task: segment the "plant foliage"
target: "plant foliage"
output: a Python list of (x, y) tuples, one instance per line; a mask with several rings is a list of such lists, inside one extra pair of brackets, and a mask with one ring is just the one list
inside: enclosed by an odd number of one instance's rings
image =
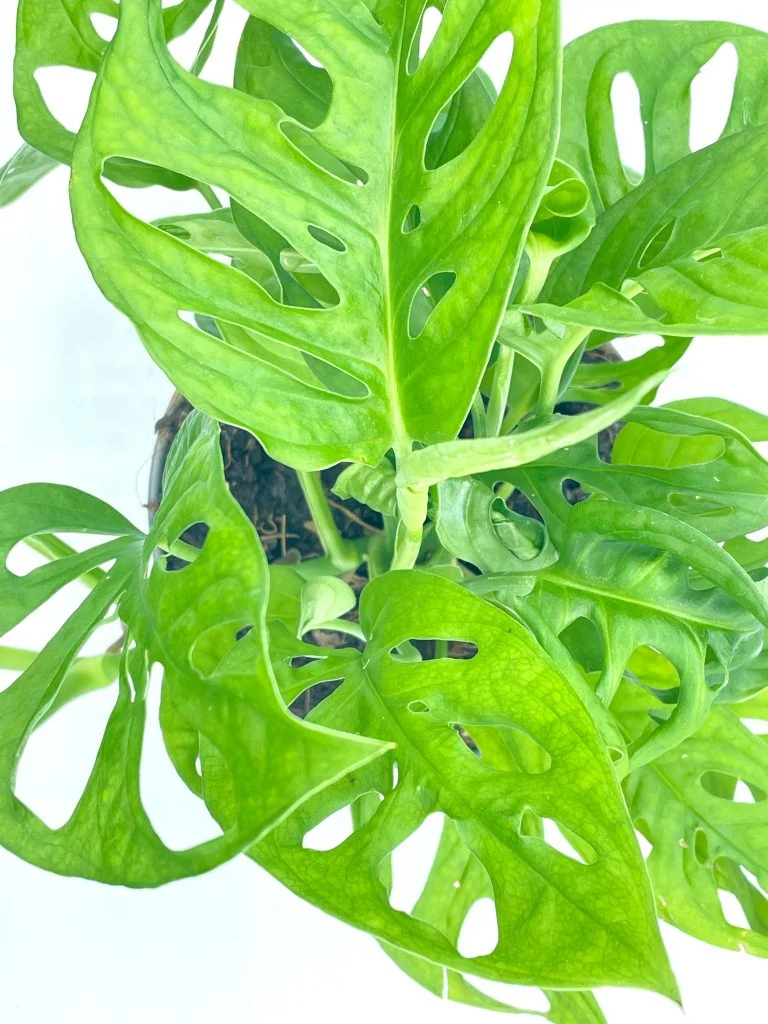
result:
[[(0, 666), (16, 675), (0, 695), (0, 844), (40, 868), (114, 884), (146, 888), (201, 873), (243, 853), (311, 904), (372, 935), (402, 970), (434, 994), (479, 1008), (523, 1012), (482, 985), (502, 981), (544, 989), (551, 1024), (605, 1024), (593, 989), (628, 985), (678, 997), (656, 918), (721, 947), (768, 956), (767, 746), (749, 723), (768, 718), (766, 542), (753, 536), (768, 526), (768, 466), (755, 445), (768, 439), (767, 416), (715, 397), (652, 406), (666, 373), (687, 353), (694, 335), (768, 334), (766, 182), (768, 36), (728, 23), (640, 22), (607, 26), (561, 48), (558, 0), (444, 0), (428, 10), (442, 19), (431, 39), (422, 0), (237, 0), (247, 14), (227, 86), (205, 80), (224, 0), (19, 0), (14, 89), (23, 146), (0, 172), (0, 206), (20, 198), (58, 163), (71, 164), (71, 202), (78, 243), (100, 289), (134, 323), (146, 350), (196, 408), (176, 437), (164, 468), (162, 502), (146, 535), (104, 502), (65, 486), (29, 484), (0, 493), (0, 637), (79, 580), (79, 603), (40, 652), (0, 646)], [(116, 698), (90, 777), (68, 822), (52, 828), (15, 795), (16, 773), (31, 733), (65, 704), (111, 686)], [(269, 565), (257, 531), (227, 486), (219, 422), (250, 430), (271, 457), (297, 473), (327, 557)], [(164, 748), (179, 776), (210, 813), (213, 837), (189, 849), (170, 849), (145, 809), (140, 770), (150, 688), (158, 687)], [(718, 141), (691, 152), (691, 82), (723, 45), (734, 47), (739, 62), (729, 116)], [(55, 65), (96, 73), (87, 115), (74, 136), (49, 111), (36, 74)], [(610, 91), (620, 74), (635, 79), (644, 134), (644, 167), (623, 163)], [(442, 832), (421, 895), (407, 907), (397, 897), (400, 852), (437, 816)], [(334, 498), (365, 504), (381, 525), (353, 543), (338, 534), (319, 472), (342, 463)], [(188, 191), (191, 211), (145, 222), (118, 186)], [(498, 935), (483, 954), (467, 953), (463, 932), (479, 903), (492, 905)], [(650, 332), (661, 344), (622, 363), (587, 358), (607, 342)], [(101, 656), (82, 653), (98, 627), (118, 619), (123, 640)], [(186, 68), (168, 46), (196, 26), (200, 45)], [(20, 543), (45, 556), (26, 576), (10, 567)], [(348, 830), (320, 849), (309, 837), (341, 816)], [(506, 45), (512, 55), (497, 92), (487, 70)], [(737, 899), (749, 927), (725, 919), (721, 893)], [(96, 28), (112, 18), (113, 41)], [(651, 845), (645, 862), (636, 833)]]

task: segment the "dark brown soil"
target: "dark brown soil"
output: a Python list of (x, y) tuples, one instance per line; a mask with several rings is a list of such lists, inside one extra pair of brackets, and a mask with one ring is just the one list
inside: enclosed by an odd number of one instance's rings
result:
[[(233, 494), (257, 529), (269, 562), (293, 564), (305, 559), (322, 555), (323, 551), (295, 472), (270, 458), (255, 437), (246, 431), (224, 424), (221, 429), (221, 444), (226, 477)], [(381, 532), (382, 522), (379, 514), (353, 500), (341, 500), (330, 491), (343, 467), (337, 466), (323, 472), (322, 477), (338, 528), (344, 538), (355, 539)], [(176, 393), (166, 414), (155, 426), (161, 448), (168, 447), (193, 407), (181, 396)], [(184, 535), (185, 542), (202, 547), (204, 528), (201, 524)]]

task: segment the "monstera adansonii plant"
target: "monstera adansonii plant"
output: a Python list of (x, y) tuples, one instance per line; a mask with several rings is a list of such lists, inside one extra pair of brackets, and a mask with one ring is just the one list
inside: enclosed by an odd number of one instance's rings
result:
[[(558, 0), (358, 0), (238, 0), (244, 26), (226, 85), (205, 79), (224, 0), (19, 0), (14, 94), (24, 146), (0, 173), (0, 204), (14, 200), (59, 162), (71, 165), (71, 203), (78, 244), (101, 291), (134, 323), (141, 341), (190, 406), (162, 467), (162, 498), (147, 534), (99, 499), (65, 486), (29, 484), (0, 493), (0, 630), (4, 636), (67, 585), (80, 580), (82, 602), (40, 652), (0, 647), (1, 666), (18, 674), (0, 694), (0, 844), (45, 870), (131, 887), (160, 886), (246, 855), (305, 900), (376, 938), (396, 964), (434, 994), (478, 1007), (516, 1012), (482, 986), (488, 980), (544, 989), (552, 1024), (604, 1022), (593, 988), (628, 985), (678, 997), (656, 918), (718, 946), (768, 955), (768, 748), (755, 723), (768, 718), (767, 570), (768, 466), (752, 444), (768, 440), (768, 417), (712, 397), (653, 406), (657, 388), (697, 335), (768, 334), (768, 36), (723, 22), (638, 22), (610, 25), (561, 48)], [(69, 821), (53, 829), (15, 795), (16, 769), (32, 732), (69, 701), (110, 685), (116, 698), (90, 777)], [(168, 848), (143, 805), (140, 773), (148, 691), (157, 685), (166, 755), (216, 823), (216, 837), (187, 850)], [(317, 551), (305, 558), (267, 540), (231, 480), (233, 430), (270, 471), (300, 488)], [(691, 151), (691, 81), (726, 44), (739, 58), (729, 117), (717, 142)], [(75, 137), (52, 116), (40, 87), (39, 70), (63, 66), (96, 73), (87, 114)], [(415, 906), (392, 899), (397, 851), (437, 814), (443, 826), (433, 865)], [(636, 82), (644, 137), (644, 168), (625, 166), (611, 96), (620, 74)], [(187, 194), (190, 213), (148, 222), (126, 207), (148, 186)], [(495, 914), (494, 940), (479, 956), (466, 952), (461, 933), (479, 902)], [(591, 359), (612, 340), (652, 333), (661, 343), (624, 362)], [(100, 657), (80, 654), (88, 638), (110, 617), (122, 625), (122, 641)], [(7, 566), (19, 543), (46, 557), (23, 577)], [(201, 49), (188, 68), (175, 57), (174, 39), (198, 30)], [(498, 92), (482, 61), (507, 49), (510, 64)], [(318, 826), (345, 819), (334, 843), (311, 842)], [(739, 900), (747, 925), (726, 919), (721, 894)]]

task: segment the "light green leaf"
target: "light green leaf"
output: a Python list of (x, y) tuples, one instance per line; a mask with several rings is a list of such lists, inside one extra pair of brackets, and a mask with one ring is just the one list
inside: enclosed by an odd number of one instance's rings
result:
[(438, 503), (435, 523), (439, 538), (444, 547), (456, 557), (473, 564), (485, 573), (511, 573), (530, 574), (554, 562), (558, 556), (549, 539), (545, 527), (535, 519), (522, 516), (509, 510), (501, 497), (497, 496), (488, 485), (471, 477), (460, 480), (445, 481), (438, 486)]
[(388, 460), (383, 460), (376, 468), (359, 463), (347, 467), (337, 479), (333, 487), (334, 492), (342, 499), (353, 499), (379, 512), (383, 515), (392, 516), (396, 515), (397, 507), (395, 472), (394, 468)]
[[(512, 607), (537, 633), (540, 621), (554, 637), (562, 637), (572, 626), (585, 620), (596, 628), (603, 649), (596, 651), (596, 665), (588, 661), (583, 669), (600, 671), (595, 692), (607, 707), (611, 705), (633, 653), (640, 647), (649, 647), (667, 658), (678, 675), (668, 700), (676, 702), (670, 718), (630, 749), (630, 768), (651, 761), (694, 733), (706, 718), (716, 692), (709, 688), (705, 671), (708, 657), (716, 659), (725, 671), (753, 656), (762, 645), (762, 624), (768, 623), (768, 607), (750, 577), (715, 543), (691, 528), (655, 511), (594, 499), (572, 508), (559, 546), (559, 561), (537, 573), (535, 588), (530, 595), (513, 601)], [(693, 566), (717, 586), (704, 590), (692, 590), (688, 573)], [(590, 649), (581, 641), (582, 660)]]
[[(687, 339), (665, 338), (661, 346), (654, 347), (639, 357), (619, 362), (580, 362), (562, 397), (562, 401), (602, 405), (655, 374), (668, 372), (676, 365), (686, 352), (690, 343)], [(655, 390), (644, 397), (643, 404), (650, 404), (656, 397)], [(698, 415), (710, 415), (703, 409), (699, 409)], [(677, 403), (672, 403), (671, 407), (682, 407)]]
[[(269, 590), (266, 561), (254, 528), (231, 496), (224, 479), (217, 426), (195, 414), (185, 424), (178, 453), (168, 461), (164, 498), (147, 539), (110, 506), (70, 488), (31, 484), (0, 494), (0, 633), (6, 633), (67, 584), (106, 562), (113, 564), (43, 650), (0, 697), (0, 844), (30, 862), (58, 873), (144, 888), (206, 871), (248, 847), (310, 795), (387, 750), (382, 744), (304, 725), (284, 710), (269, 663), (266, 611)], [(121, 658), (119, 692), (89, 780), (75, 810), (66, 825), (52, 830), (14, 794), (15, 771), (30, 733), (70, 694), (79, 651), (116, 603), (128, 629)], [(188, 850), (172, 851), (159, 838), (141, 802), (139, 775), (149, 669), (155, 661), (163, 665), (164, 728), (172, 759), (190, 785), (207, 795), (224, 784), (219, 776), (195, 770), (191, 736), (218, 745), (238, 804), (233, 821), (221, 836)], [(32, 534), (74, 532), (115, 537), (84, 552), (60, 558), (19, 577), (7, 570), (6, 558), (16, 544)], [(169, 572), (166, 555), (154, 560), (157, 548), (167, 554), (186, 530), (199, 521), (210, 527), (204, 546), (190, 565)]]
[[(313, 713), (313, 720), (396, 743), (397, 777), (382, 759), (302, 807), (286, 824), (252, 850), (252, 856), (302, 897), (397, 948), (460, 973), (518, 983), (582, 988), (598, 984), (636, 985), (674, 994), (674, 986), (656, 930), (650, 893), (608, 753), (580, 700), (531, 636), (513, 618), (455, 584), (419, 571), (389, 573), (373, 581), (362, 594), (361, 623), (368, 638), (364, 674), (349, 679)], [(386, 863), (390, 854), (433, 812), (444, 812), (490, 877), (499, 925), (499, 942), (494, 952), (467, 961), (435, 926), (389, 906)], [(306, 834), (330, 815), (372, 793), (385, 797), (354, 833), (333, 850), (320, 852), (301, 846)], [(476, 644), (479, 652), (469, 662), (445, 658), (417, 663), (395, 659), (390, 652), (411, 639), (459, 640)], [(537, 819), (554, 819), (581, 852), (572, 859), (530, 832)], [(473, 739), (478, 734), (481, 757), (471, 751), (454, 728), (460, 724)]]
[[(117, 18), (119, 11), (118, 0), (19, 0), (14, 68), (14, 88), (19, 130), (28, 144), (57, 162), (70, 164), (75, 136), (58, 121), (48, 107), (35, 73), (43, 68), (60, 67), (96, 73), (108, 45), (96, 29), (92, 20), (93, 15)], [(195, 183), (184, 177), (163, 171), (156, 167), (144, 167), (123, 159), (123, 154), (117, 153), (109, 163), (108, 172), (114, 180), (126, 185), (143, 185), (157, 183), (176, 189), (195, 188)], [(165, 31), (169, 40), (185, 33), (213, 0), (181, 0), (162, 11)]]
[(752, 442), (768, 441), (768, 415), (719, 397), (681, 399), (667, 404), (666, 408), (675, 409), (696, 416), (711, 419), (731, 427), (745, 435)]
[(740, 432), (723, 424), (669, 408), (637, 408), (626, 416), (630, 423), (619, 433), (610, 464), (600, 458), (594, 441), (562, 449), (515, 472), (512, 478), (542, 512), (546, 506), (554, 520), (568, 513), (562, 494), (563, 480), (577, 480), (586, 491), (656, 509), (693, 526), (714, 540), (722, 541), (754, 532), (768, 525), (768, 465)]
[[(675, 750), (631, 775), (627, 781), (627, 793), (633, 819), (652, 845), (648, 865), (661, 918), (710, 944), (768, 957), (768, 903), (764, 891), (768, 886), (768, 805), (764, 800), (768, 789), (768, 745), (750, 732), (730, 709), (716, 708), (698, 733)], [(749, 924), (748, 929), (728, 922), (718, 892), (732, 893), (740, 903)], [(664, 708), (647, 695), (649, 703)]]
[[(473, 905), (479, 900), (494, 897), (488, 875), (481, 863), (464, 843), (454, 822), (446, 819), (434, 863), (423, 891), (413, 909), (413, 916), (433, 926), (454, 944), (458, 942), (463, 922)], [(606, 1024), (593, 995), (586, 992), (559, 993), (547, 992), (551, 1007), (546, 1011), (522, 1010), (484, 993), (462, 974), (382, 943), (384, 949), (395, 963), (412, 978), (434, 994), (462, 1004), (515, 1015), (525, 1013), (559, 1024)]]
[(0, 208), (12, 203), (36, 184), (58, 165), (58, 161), (36, 150), (25, 143), (0, 169)]
[(564, 89), (559, 157), (573, 165), (588, 184), (597, 213), (607, 209), (638, 185), (642, 168), (625, 168), (620, 157), (611, 92), (616, 75), (630, 74), (638, 89), (645, 146), (645, 181), (690, 154), (691, 116), (692, 108), (690, 86), (704, 65), (728, 42), (738, 54), (738, 66), (730, 112), (722, 133), (725, 137), (767, 120), (763, 98), (765, 63), (768, 53), (768, 35), (751, 28), (722, 21), (628, 21), (602, 27), (571, 42), (564, 50)]
[[(533, 218), (549, 172), (555, 132), (551, 111), (558, 85), (557, 0), (524, 0), (511, 8), (498, 0), (477, 0), (450, 8), (425, 60), (410, 74), (407, 56), (423, 10), (415, 1), (378, 8), (375, 16), (361, 0), (346, 6), (342, 20), (334, 0), (275, 4), (253, 0), (244, 5), (322, 61), (334, 84), (331, 106), (319, 129), (300, 121), (272, 101), (211, 85), (189, 76), (171, 59), (163, 42), (158, 7), (152, 0), (122, 0), (120, 28), (104, 62), (75, 154), (72, 193), (78, 241), (103, 292), (135, 321), (151, 354), (194, 404), (223, 420), (252, 429), (275, 457), (300, 469), (317, 469), (343, 459), (378, 464), (388, 448), (407, 449), (414, 440), (432, 443), (456, 436), (469, 409), (511, 289), (528, 222)], [(104, 160), (118, 153), (217, 186), (319, 268), (340, 298), (332, 308), (290, 307), (276, 302), (252, 281), (129, 215), (113, 201), (98, 176)], [(504, 88), (481, 132), (459, 156), (434, 170), (424, 170), (422, 155), (436, 117), (473, 71), (490, 43), (508, 30), (515, 34), (515, 56)], [(357, 387), (355, 394), (335, 383), (297, 379), (261, 341), (310, 356)], [(445, 287), (457, 275), (416, 341), (409, 332), (411, 306), (422, 288)], [(202, 333), (181, 317), (192, 312), (218, 321), (222, 338)], [(455, 374), (455, 338), (462, 337), (462, 374)], [(408, 232), (406, 221), (415, 206), (420, 210), (419, 226)]]

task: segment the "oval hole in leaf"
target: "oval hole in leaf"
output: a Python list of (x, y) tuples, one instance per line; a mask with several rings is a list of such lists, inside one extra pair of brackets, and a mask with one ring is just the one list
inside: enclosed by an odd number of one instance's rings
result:
[(316, 166), (342, 181), (362, 187), (368, 183), (370, 175), (364, 170), (343, 160), (331, 152), (319, 143), (313, 133), (301, 126), (290, 121), (282, 121), (279, 125), (280, 130), (297, 151)]
[(169, 572), (181, 571), (189, 566), (199, 557), (209, 533), (209, 525), (203, 522), (197, 522), (188, 527), (176, 537), (168, 540), (168, 556), (165, 560), (165, 569)]
[(742, 804), (751, 804), (763, 802), (766, 798), (766, 793), (762, 788), (753, 783), (724, 772), (711, 770), (704, 773), (700, 778), (700, 784), (706, 792), (718, 798)]
[(421, 223), (421, 208), (417, 205), (412, 205), (407, 213), (403, 223), (402, 230), (403, 234), (408, 234), (420, 227)]
[(103, 690), (71, 702), (41, 724), (29, 738), (18, 766), (14, 787), (15, 795), (52, 829), (60, 828), (70, 819), (82, 795), (93, 768), (106, 726), (115, 703), (115, 693), (111, 690)]
[(389, 897), (389, 902), (393, 909), (410, 913), (422, 893), (434, 861), (446, 816), (438, 811), (428, 815), (415, 831), (391, 853), (392, 886)]
[(492, 80), (498, 82), (500, 89), (508, 75), (514, 48), (514, 36), (508, 31), (501, 34), (491, 43), (478, 63), (477, 70), (470, 75), (438, 113), (431, 126), (425, 143), (424, 166), (427, 171), (433, 171), (448, 164), (467, 150), (481, 135), (489, 120), (498, 98)]
[(674, 232), (676, 221), (673, 219), (654, 231), (654, 232), (644, 245), (637, 260), (637, 266), (638, 270), (643, 270), (648, 267), (662, 255)]
[(353, 834), (353, 825), (351, 807), (348, 805), (341, 808), (315, 826), (303, 836), (302, 848), (319, 852), (328, 852), (338, 847)]
[(485, 72), (493, 83), (497, 93), (501, 93), (508, 76), (514, 52), (514, 37), (512, 31), (505, 31), (495, 38), (482, 57), (478, 65), (479, 69)]
[(560, 641), (566, 648), (573, 659), (589, 673), (602, 671), (605, 658), (605, 647), (603, 637), (594, 622), (583, 615), (574, 620), (561, 632), (559, 637)]
[(741, 718), (742, 724), (751, 731), (753, 735), (760, 736), (768, 735), (768, 720), (763, 719), (745, 718)]
[(16, 543), (9, 552), (6, 558), (5, 565), (6, 569), (18, 578), (23, 578), (36, 569), (48, 564), (50, 560), (40, 553), (33, 549), (23, 540)]
[(570, 829), (548, 818), (540, 818), (543, 834), (543, 840), (546, 844), (559, 853), (580, 864), (587, 866), (596, 863), (598, 858), (595, 850), (589, 843)]
[(645, 175), (646, 163), (646, 153), (644, 132), (641, 109), (641, 98), (637, 84), (630, 72), (622, 71), (615, 76), (612, 83), (610, 96), (614, 119), (614, 127), (619, 156), (629, 182), (633, 185), (639, 184)]
[(64, 128), (73, 133), (78, 132), (84, 118), (95, 79), (95, 73), (78, 68), (62, 65), (56, 65), (35, 69), (34, 77), (40, 89), (46, 106), (51, 114)]
[(462, 924), (457, 943), (457, 949), (460, 955), (468, 959), (472, 959), (492, 954), (498, 944), (499, 937), (498, 926), (498, 920), (495, 901), (489, 897), (484, 897), (472, 904)]
[(709, 848), (708, 839), (705, 831), (700, 828), (696, 828), (694, 834), (694, 841), (693, 846), (695, 859), (702, 865), (707, 863), (709, 859)]
[(411, 306), (409, 317), (408, 332), (411, 339), (416, 339), (422, 334), (436, 309), (456, 282), (456, 274), (452, 272), (442, 272), (433, 275), (419, 286), (414, 295)]
[(436, 661), (445, 660), (468, 661), (476, 657), (478, 653), (478, 646), (470, 641), (456, 639), (452, 640), (445, 639), (412, 638), (403, 641), (395, 647), (390, 650), (390, 657), (399, 662), (406, 661)]
[(95, 12), (90, 15), (90, 20), (96, 33), (106, 42), (110, 42), (114, 37), (117, 27), (117, 19), (111, 15)]
[(689, 141), (691, 151), (695, 152), (716, 142), (722, 135), (727, 123), (733, 102), (735, 85), (739, 66), (739, 55), (733, 43), (726, 41), (700, 69), (690, 86), (691, 110)]
[(550, 770), (552, 765), (551, 755), (530, 733), (518, 726), (509, 724), (497, 725), (473, 725), (468, 726), (457, 726), (464, 742), (471, 750), (479, 756), (483, 764), (498, 771), (536, 775), (544, 774)]
[(737, 896), (730, 891), (719, 888), (717, 891), (723, 916), (728, 924), (736, 928), (746, 930), (750, 930), (750, 925), (745, 911)]
[(193, 794), (177, 773), (167, 753), (159, 719), (159, 710), (163, 671), (161, 665), (154, 665), (150, 675), (150, 684), (148, 690), (144, 738), (142, 746), (139, 779), (141, 799), (146, 813), (157, 834), (170, 850), (181, 851), (221, 836), (222, 830), (209, 813), (204, 802)]
[(348, 249), (345, 244), (340, 238), (320, 227), (313, 225), (308, 225), (308, 231), (310, 235), (322, 244), (337, 252), (344, 252)]
[(407, 63), (407, 70), (409, 74), (413, 74), (426, 55), (435, 38), (443, 19), (442, 13), (436, 6), (428, 6), (420, 19), (411, 41)]

